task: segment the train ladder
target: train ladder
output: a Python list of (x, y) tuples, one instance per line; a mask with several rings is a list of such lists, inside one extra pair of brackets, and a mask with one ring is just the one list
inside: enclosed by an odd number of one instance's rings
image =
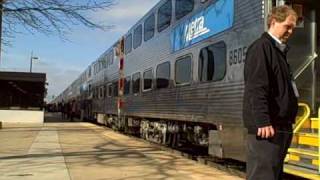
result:
[(307, 104), (303, 103), (299, 103), (299, 111), (294, 128), (293, 133), (293, 137), (292, 141), (291, 146), (288, 150), (288, 153), (285, 160), (284, 169), (286, 173), (305, 178), (310, 179), (316, 180), (320, 180), (320, 134), (319, 128), (320, 126), (320, 106), (318, 112), (318, 117), (310, 117), (310, 108)]

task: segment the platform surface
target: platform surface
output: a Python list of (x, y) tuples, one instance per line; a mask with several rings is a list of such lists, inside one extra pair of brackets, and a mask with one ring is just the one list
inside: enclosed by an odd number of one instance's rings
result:
[(141, 179), (178, 180), (194, 179), (197, 180), (215, 179), (222, 180), (236, 180), (241, 178), (227, 174), (227, 173), (208, 166), (203, 165), (170, 152), (162, 150), (155, 145), (130, 137), (120, 134), (108, 128), (88, 123), (78, 122), (62, 122), (56, 121), (51, 117), (50, 121), (42, 125), (30, 124), (4, 124), (4, 128), (0, 130), (0, 180), (41, 180), (45, 179), (64, 180), (143, 180)]

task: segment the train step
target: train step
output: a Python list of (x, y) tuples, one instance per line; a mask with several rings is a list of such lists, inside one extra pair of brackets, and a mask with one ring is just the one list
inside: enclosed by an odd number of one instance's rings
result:
[(319, 135), (316, 133), (297, 133), (295, 134), (294, 135), (292, 140), (292, 144), (293, 146), (298, 145), (310, 146), (317, 147), (319, 146), (319, 140), (318, 142)]
[(310, 118), (302, 125), (301, 129), (307, 130), (316, 131), (319, 129), (319, 118)]
[(309, 168), (300, 167), (296, 165), (292, 164), (285, 164), (284, 167), (284, 172), (288, 173), (289, 174), (294, 174), (294, 175), (309, 179), (314, 180), (320, 180), (320, 175), (318, 171), (317, 170), (307, 169)]
[(306, 168), (311, 169), (317, 170), (318, 168), (319, 163), (318, 158), (318, 151), (313, 150), (309, 150), (300, 148), (290, 148), (289, 147), (288, 152), (285, 162), (286, 160), (286, 163), (293, 164), (302, 167)]
[(285, 173), (291, 174), (305, 178), (310, 179), (316, 180), (320, 180), (320, 169), (319, 162), (320, 158), (319, 154), (320, 143), (319, 138), (320, 136), (319, 132), (320, 126), (320, 109), (318, 110), (318, 118), (310, 117), (310, 109), (307, 104), (299, 103), (299, 107), (304, 113), (297, 117), (294, 132), (293, 138), (291, 143), (291, 147), (288, 149), (288, 153), (285, 160), (284, 169)]

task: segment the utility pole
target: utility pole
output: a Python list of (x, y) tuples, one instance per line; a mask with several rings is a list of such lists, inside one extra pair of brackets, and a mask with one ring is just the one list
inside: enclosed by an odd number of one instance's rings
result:
[(33, 55), (33, 51), (31, 52), (30, 61), (30, 74), (32, 71), (32, 65)]
[(32, 68), (33, 60), (35, 60), (40, 59), (38, 57), (34, 57), (33, 55), (33, 51), (31, 52), (30, 63), (30, 74), (32, 72)]

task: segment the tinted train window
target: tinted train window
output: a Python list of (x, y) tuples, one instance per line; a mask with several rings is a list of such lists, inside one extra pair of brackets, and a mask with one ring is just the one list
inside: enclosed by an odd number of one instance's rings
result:
[(223, 79), (225, 75), (226, 69), (226, 46), (224, 42), (219, 42), (217, 43), (209, 46), (202, 49), (201, 49), (199, 57), (199, 80), (203, 82), (206, 81), (217, 81)]
[(99, 99), (102, 99), (104, 95), (103, 96), (104, 90), (102, 85), (99, 89)]
[(108, 94), (107, 91), (107, 87), (108, 86), (104, 85), (104, 96), (105, 98)]
[(109, 55), (110, 61), (111, 61), (110, 63), (112, 66), (114, 58), (114, 54), (113, 50), (112, 50)]
[(94, 98), (98, 98), (98, 87), (95, 87), (94, 94)]
[(124, 87), (124, 93), (125, 95), (130, 93), (130, 91), (131, 77), (129, 76), (125, 78)]
[(109, 64), (108, 54), (106, 55), (105, 55), (104, 59), (107, 65), (107, 67), (111, 66)]
[(118, 81), (114, 81), (116, 82), (113, 82), (113, 95), (114, 97), (118, 97)]
[(111, 60), (109, 54), (110, 53), (106, 54), (105, 58), (106, 64), (107, 62), (107, 66), (108, 68), (111, 64)]
[(152, 84), (153, 76), (152, 69), (148, 70), (143, 73), (143, 80), (144, 78), (143, 85), (143, 90), (148, 90), (152, 89)]
[(88, 77), (90, 78), (92, 74), (92, 70), (91, 66), (89, 66)]
[(142, 39), (142, 25), (139, 25), (134, 31), (134, 36), (133, 45), (134, 49), (135, 49), (141, 45)]
[(156, 15), (152, 14), (145, 20), (144, 25), (144, 41), (148, 41), (150, 39), (154, 36), (155, 22), (155, 16)]
[(92, 93), (92, 88), (91, 84), (89, 84), (88, 88), (88, 92), (90, 96), (93, 92)]
[(105, 69), (107, 66), (106, 61), (101, 60), (103, 69)]
[(157, 24), (158, 32), (160, 32), (167, 28), (169, 26), (170, 26), (172, 10), (172, 4), (171, 0), (168, 0), (159, 8), (158, 13), (158, 20)]
[(127, 36), (125, 40), (125, 54), (127, 54), (131, 52), (132, 48), (132, 34), (131, 34)]
[(132, 90), (134, 94), (140, 93), (140, 74), (139, 72), (135, 74), (134, 74), (132, 78), (132, 84), (133, 82)]
[(170, 74), (170, 63), (168, 62), (164, 62), (166, 63), (163, 63), (157, 66), (156, 77), (156, 85), (157, 89), (163, 88), (167, 88), (169, 86)]
[(113, 88), (112, 89), (112, 84), (109, 84), (108, 87), (108, 97), (111, 97), (112, 96), (112, 92)]
[(176, 0), (175, 9), (176, 7), (175, 15), (177, 20), (181, 19), (183, 17), (192, 11), (194, 7), (194, 0)]
[(175, 81), (177, 85), (181, 85), (190, 83), (191, 81), (191, 58), (190, 56), (186, 56), (176, 61), (175, 70)]

